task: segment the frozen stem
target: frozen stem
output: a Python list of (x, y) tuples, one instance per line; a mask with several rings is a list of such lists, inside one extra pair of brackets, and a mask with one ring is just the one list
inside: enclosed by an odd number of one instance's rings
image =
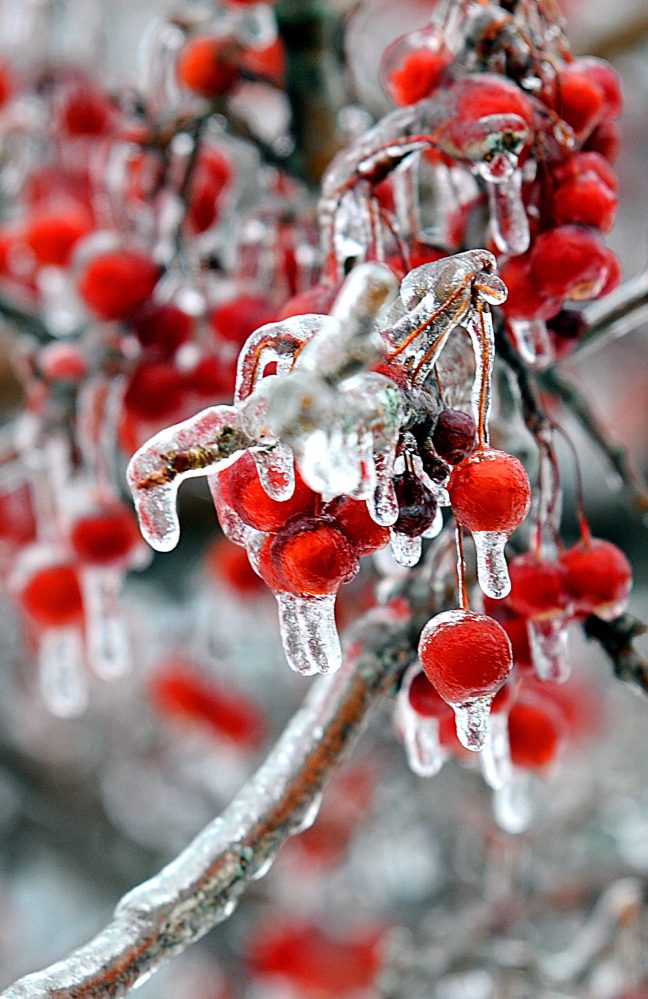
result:
[(171, 451), (160, 456), (162, 465), (137, 482), (136, 486), (138, 490), (149, 490), (173, 481), (179, 475), (191, 471), (205, 468), (232, 455), (237, 451), (253, 446), (255, 442), (236, 428), (227, 426), (222, 428), (213, 445), (209, 447), (195, 447), (180, 451)]
[(624, 614), (609, 623), (593, 615), (584, 622), (584, 630), (587, 637), (597, 641), (612, 661), (615, 675), (620, 679), (635, 686), (648, 694), (648, 660), (633, 647), (633, 640), (646, 632), (647, 626), (642, 622), (628, 614)]
[(374, 622), (365, 627), (366, 645), (360, 657), (337, 674), (319, 679), (262, 766), (223, 813), (200, 832), (191, 844), (157, 875), (128, 893), (119, 903), (111, 922), (85, 945), (47, 969), (24, 977), (1, 994), (0, 999), (104, 999), (124, 996), (172, 957), (178, 954), (233, 912), (242, 893), (258, 873), (266, 870), (282, 843), (292, 834), (297, 833), (309, 809), (316, 806), (325, 785), (356, 740), (370, 711), (396, 683), (415, 655), (408, 623)]

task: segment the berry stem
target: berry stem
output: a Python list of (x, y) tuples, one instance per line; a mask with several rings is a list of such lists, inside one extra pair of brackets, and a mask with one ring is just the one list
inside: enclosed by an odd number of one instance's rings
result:
[(469, 609), (468, 595), (466, 579), (466, 568), (464, 552), (463, 537), (461, 525), (457, 524), (455, 532), (457, 553), (457, 574), (458, 590), (461, 610), (465, 610)]

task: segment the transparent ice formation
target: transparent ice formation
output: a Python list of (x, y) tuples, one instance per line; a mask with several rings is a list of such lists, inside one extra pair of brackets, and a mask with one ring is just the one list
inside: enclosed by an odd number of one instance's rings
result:
[(499, 183), (488, 183), (488, 192), (490, 216), (490, 233), (499, 252), (514, 255), (522, 254), (529, 248), (530, 236), (527, 214), (521, 196), (522, 174), (521, 170), (515, 170), (511, 177)]
[(110, 681), (125, 675), (131, 667), (131, 654), (129, 636), (121, 605), (121, 594), (123, 579), (123, 570), (119, 568), (85, 567), (81, 575), (86, 625), (86, 640), (88, 664), (99, 678)]
[(510, 319), (507, 325), (515, 346), (522, 360), (531, 367), (537, 369), (543, 369), (552, 364), (555, 358), (554, 350), (545, 321), (541, 319), (530, 320), (516, 319)]
[(526, 771), (514, 768), (509, 780), (494, 791), (493, 800), (494, 817), (501, 829), (511, 834), (520, 834), (528, 828), (533, 818), (533, 808), (531, 775)]
[(490, 730), (490, 708), (494, 695), (473, 698), (460, 704), (451, 704), (455, 714), (457, 735), (460, 742), (466, 749), (476, 752), (480, 752), (488, 742)]
[(513, 772), (508, 735), (508, 719), (506, 711), (490, 713), (490, 735), (484, 746), (480, 759), (483, 777), (487, 784), (494, 790), (499, 790), (509, 783), (512, 779)]
[(88, 701), (88, 685), (84, 667), (83, 637), (80, 630), (76, 626), (44, 629), (39, 638), (38, 660), (40, 689), (45, 705), (54, 716), (61, 718), (72, 718), (80, 716), (85, 711)]
[(510, 593), (511, 586), (506, 559), (504, 553), (505, 547), (508, 540), (508, 532), (486, 532), (474, 531), (472, 535), (476, 550), (478, 579), (480, 587), (485, 594), (494, 599), (502, 599)]
[(400, 565), (408, 567), (415, 566), (419, 561), (422, 550), (422, 540), (420, 536), (412, 537), (398, 532), (392, 529), (390, 533), (390, 544), (392, 553), (395, 559)]
[(335, 618), (335, 595), (301, 596), (279, 592), (276, 596), (279, 607), (279, 621), (283, 645), (287, 660), (292, 669), (304, 675), (311, 675), (315, 673), (331, 673), (337, 671), (342, 663), (342, 653)]
[(531, 656), (538, 677), (543, 680), (551, 680), (557, 682), (565, 682), (571, 674), (571, 665), (568, 648), (568, 635), (565, 618), (560, 614), (540, 620), (528, 620), (527, 627)]
[(416, 661), (407, 670), (398, 694), (396, 713), (396, 723), (401, 732), (409, 766), (414, 773), (422, 777), (431, 777), (438, 773), (449, 756), (448, 752), (441, 744), (439, 736), (439, 718), (423, 716), (413, 709), (409, 701), (409, 690), (412, 680), (421, 670), (420, 662)]

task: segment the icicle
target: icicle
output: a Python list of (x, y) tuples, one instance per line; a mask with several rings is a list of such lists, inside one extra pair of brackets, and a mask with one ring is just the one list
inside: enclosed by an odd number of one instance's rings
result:
[(311, 675), (315, 673), (332, 673), (340, 668), (342, 661), (342, 654), (334, 615), (335, 595), (328, 595), (303, 597), (285, 593), (277, 593), (276, 597), (279, 607), (280, 630), (285, 654), (291, 668), (303, 675)]
[(489, 737), (490, 725), (490, 708), (494, 695), (471, 699), (461, 704), (451, 704), (455, 713), (456, 729), (459, 741), (466, 749), (477, 752), (483, 749)]
[(397, 521), (399, 513), (398, 503), (392, 480), (393, 455), (379, 454), (375, 456), (376, 486), (373, 496), (368, 500), (368, 509), (375, 522), (383, 526), (391, 526)]
[(508, 538), (507, 532), (471, 532), (476, 549), (478, 581), (482, 591), (488, 596), (494, 599), (502, 599), (510, 593), (511, 585), (504, 551)]
[(509, 781), (495, 791), (493, 797), (493, 807), (495, 819), (500, 828), (511, 834), (520, 834), (528, 828), (533, 818), (533, 808), (531, 794), (531, 782), (530, 775), (525, 771), (515, 768)]
[(449, 505), (449, 503), (442, 503), (440, 493), (444, 493), (447, 498), (447, 490), (436, 491), (439, 504), (437, 508), (433, 522), (427, 530), (423, 533), (422, 537), (428, 539), (434, 539), (439, 535), (443, 527), (443, 516), (441, 508), (442, 505)]
[(45, 630), (40, 637), (38, 660), (40, 686), (43, 699), (49, 711), (58, 718), (71, 718), (80, 716), (85, 711), (88, 701), (88, 687), (83, 665), (83, 646), (81, 633), (77, 627), (64, 627)]
[(490, 233), (497, 248), (501, 253), (516, 255), (526, 252), (530, 242), (529, 224), (525, 208), (521, 198), (522, 170), (516, 169), (508, 180), (498, 183), (487, 183), (490, 215)]
[(429, 717), (423, 717), (410, 708), (403, 716), (405, 722), (404, 727), (404, 742), (409, 766), (414, 773), (422, 777), (430, 777), (436, 775), (440, 770), (448, 757), (448, 752), (442, 747), (439, 737), (439, 722), (437, 718)]
[(323, 793), (316, 793), (305, 811), (300, 821), (290, 831), (290, 835), (298, 835), (306, 831), (313, 826), (318, 817), (322, 802), (323, 797)]
[(270, 497), (278, 501), (285, 501), (291, 498), (294, 492), (295, 482), (294, 462), (291, 449), (279, 443), (268, 450), (253, 450), (252, 453), (259, 476), (264, 489)]
[(568, 650), (568, 635), (565, 620), (561, 615), (541, 620), (528, 620), (527, 625), (531, 656), (538, 677), (543, 680), (551, 680), (557, 682), (565, 682), (571, 674), (571, 666)]
[(495, 790), (500, 789), (510, 782), (513, 774), (508, 735), (508, 717), (505, 711), (490, 713), (490, 736), (485, 745), (481, 757), (482, 773), (487, 784)]
[(413, 537), (397, 532), (392, 529), (390, 532), (390, 545), (392, 553), (396, 561), (402, 566), (411, 567), (417, 564), (420, 558), (422, 550), (422, 540), (420, 536)]
[(131, 652), (126, 624), (120, 608), (120, 600), (123, 578), (121, 569), (107, 568), (86, 568), (83, 572), (82, 579), (84, 602), (86, 613), (86, 631), (88, 663), (97, 676), (104, 680), (111, 681), (124, 675), (131, 669)]
[(555, 359), (554, 350), (545, 321), (541, 319), (533, 320), (508, 320), (508, 328), (517, 351), (524, 362), (535, 369), (542, 369), (551, 365)]

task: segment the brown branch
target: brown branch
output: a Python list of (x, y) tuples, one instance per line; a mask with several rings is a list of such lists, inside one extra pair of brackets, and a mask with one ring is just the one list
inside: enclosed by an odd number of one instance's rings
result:
[(364, 622), (365, 649), (353, 666), (318, 681), (264, 763), (221, 816), (208, 825), (168, 867), (121, 899), (110, 924), (87, 944), (50, 968), (23, 978), (3, 992), (0, 999), (104, 999), (120, 997), (231, 914), (249, 883), (268, 869), (280, 845), (307, 823), (326, 783), (354, 744), (368, 715), (397, 682), (415, 654), (411, 626), (374, 616)]
[(229, 457), (237, 451), (253, 446), (256, 443), (234, 427), (225, 426), (220, 432), (212, 446), (190, 448), (184, 451), (172, 451), (160, 455), (161, 467), (151, 472), (146, 476), (137, 481), (136, 486), (138, 490), (146, 491), (171, 482), (180, 474), (205, 468)]
[(587, 637), (597, 641), (612, 661), (615, 675), (621, 680), (641, 689), (644, 693), (648, 693), (648, 660), (633, 647), (633, 640), (647, 631), (647, 625), (628, 614), (624, 614), (609, 623), (593, 615), (584, 622), (584, 631)]

